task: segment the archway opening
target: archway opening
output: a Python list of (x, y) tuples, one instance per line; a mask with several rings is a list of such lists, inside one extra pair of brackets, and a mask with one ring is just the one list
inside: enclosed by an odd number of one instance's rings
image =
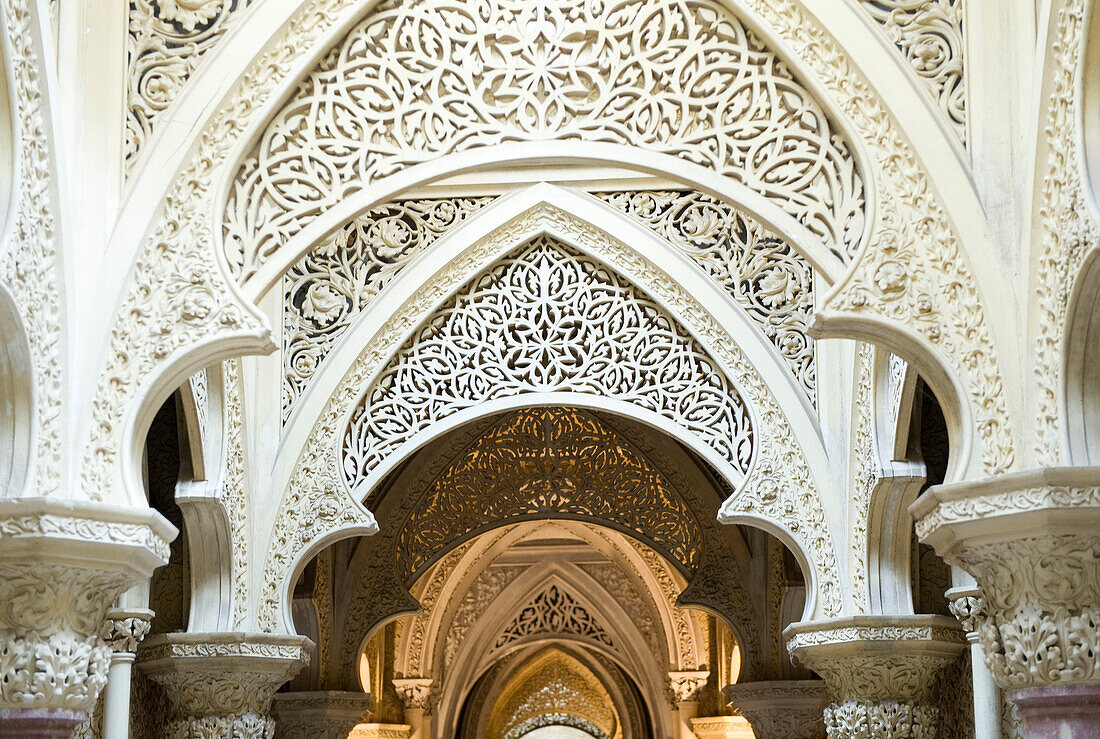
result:
[[(738, 680), (808, 678), (790, 663), (780, 633), (802, 615), (808, 582), (793, 553), (762, 529), (717, 523), (716, 514), (730, 490), (703, 460), (662, 431), (610, 412), (565, 406), (529, 406), (493, 414), (447, 431), (410, 456), (370, 492), (366, 501), (381, 529), (377, 535), (340, 541), (319, 552), (305, 567), (293, 591), (294, 626), (318, 645), (312, 665), (289, 686), (290, 690), (359, 690), (374, 697), (373, 722), (430, 724), (427, 736), (522, 736), (549, 726), (581, 727), (585, 720), (610, 736), (660, 736), (672, 730), (668, 695), (694, 715), (744, 724), (725, 704), (724, 687)], [(610, 709), (585, 717), (573, 709), (531, 708), (531, 699), (568, 683), (608, 697)], [(555, 724), (563, 715), (577, 724)]]

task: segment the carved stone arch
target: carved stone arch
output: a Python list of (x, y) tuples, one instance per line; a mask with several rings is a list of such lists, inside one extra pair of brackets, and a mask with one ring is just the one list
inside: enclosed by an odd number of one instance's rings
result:
[(4, 285), (0, 282), (0, 396), (3, 400), (0, 404), (0, 498), (13, 497), (25, 494), (24, 486), (30, 473), (34, 456), (33, 439), (33, 385), (30, 346), (17, 308)]
[(1068, 461), (1075, 465), (1100, 465), (1100, 252), (1094, 251), (1087, 259), (1075, 285), (1064, 343), (1066, 350), (1065, 397), (1069, 455)]
[[(658, 296), (664, 304), (677, 306), (676, 314), (685, 318), (693, 335), (703, 337), (706, 344), (716, 348), (729, 376), (745, 378), (737, 385), (752, 398), (751, 407), (765, 418), (759, 464), (754, 461), (750, 475), (758, 475), (760, 486), (741, 487), (749, 492), (726, 503), (729, 514), (774, 529), (795, 550), (804, 546), (815, 554), (801, 559), (804, 566), (819, 574), (835, 566), (832, 545), (808, 466), (790, 455), (789, 450), (802, 448), (786, 416), (739, 347), (678, 284), (647, 259), (599, 231), (555, 209), (534, 209), (523, 219), (512, 222), (459, 255), (451, 255), (450, 264), (425, 283), (424, 290), (397, 317), (389, 316), (377, 328), (384, 333), (365, 343), (368, 348), (347, 373), (304, 442), (306, 449), (289, 478), (290, 497), (283, 502), (274, 533), (277, 541), (298, 540), (271, 552), (266, 579), (269, 585), (261, 616), (265, 623), (275, 615), (274, 593), (285, 586), (277, 571), (287, 566), (307, 544), (301, 527), (290, 522), (308, 510), (314, 527), (310, 535), (327, 535), (340, 527), (369, 516), (356, 498), (345, 493), (332, 456), (337, 437), (362, 390), (399, 347), (412, 327), (420, 325), (442, 300), (481, 266), (514, 246), (546, 232), (598, 257), (602, 262), (623, 270), (648, 293)], [(823, 588), (820, 607), (833, 609), (838, 603), (836, 577), (813, 573), (809, 608), (815, 608), (818, 584)], [(524, 402), (592, 403), (595, 396), (573, 394), (562, 398), (535, 398)], [(715, 456), (689, 439), (687, 443), (709, 460)], [(481, 404), (475, 410), (478, 416), (502, 409)], [(755, 504), (748, 500), (761, 488), (769, 493)], [(476, 417), (466, 410), (453, 416), (456, 422)], [(783, 514), (784, 506), (793, 506), (801, 512), (796, 516)], [(660, 419), (649, 415), (645, 422), (661, 426)], [(803, 438), (811, 452), (819, 442)], [(445, 428), (436, 422), (432, 432), (441, 433)], [(413, 279), (407, 270), (402, 279)], [(293, 442), (283, 448), (295, 449)], [(293, 510), (302, 505), (301, 514)]]
[[(741, 11), (709, 0), (690, 2), (639, 0), (614, 7), (585, 6), (568, 15), (555, 5), (495, 3), (485, 6), (390, 3), (372, 8), (307, 74), (257, 136), (226, 194), (224, 229), (226, 258), (240, 282), (248, 281), (271, 255), (321, 213), (390, 173), (455, 152), (491, 147), (502, 143), (556, 138), (614, 142), (678, 156), (725, 174), (770, 198), (817, 234), (842, 258), (854, 253), (864, 238), (864, 177), (848, 137), (816, 92), (791, 71), (792, 63), (759, 35), (761, 23), (746, 24)], [(540, 28), (567, 52), (547, 91), (550, 100), (536, 103), (525, 86), (535, 78), (527, 60), (529, 19), (542, 18)], [(334, 104), (377, 134), (363, 137), (355, 126), (328, 125)], [(666, 20), (659, 46), (635, 29)], [(635, 63), (649, 64), (655, 79), (633, 80), (627, 71)], [(723, 83), (707, 90), (693, 83), (696, 75), (722, 74)], [(416, 70), (392, 66), (392, 60), (409, 55), (423, 60)], [(735, 117), (714, 118), (701, 110), (739, 110)], [(285, 190), (281, 172), (290, 169), (298, 186)], [(572, 28), (584, 26), (589, 35), (579, 42)], [(687, 99), (696, 106), (688, 116), (679, 116)], [(770, 147), (779, 149), (774, 157), (753, 155)], [(439, 95), (447, 95), (450, 105), (432, 107)], [(657, 54), (657, 49), (681, 48), (680, 54)], [(431, 120), (431, 133), (414, 128)], [(421, 33), (440, 42), (420, 44)], [(684, 72), (682, 64), (697, 64), (701, 69)], [(314, 243), (333, 224), (305, 241)], [(298, 255), (273, 271), (279, 275)], [(474, 39), (491, 38), (486, 49)], [(745, 141), (751, 131), (762, 140)], [(798, 140), (797, 152), (785, 142)]]

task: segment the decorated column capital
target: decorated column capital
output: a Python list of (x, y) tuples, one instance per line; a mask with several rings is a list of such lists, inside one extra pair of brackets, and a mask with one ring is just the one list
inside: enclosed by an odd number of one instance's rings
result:
[(372, 695), (360, 692), (327, 691), (277, 693), (274, 702), (276, 719), (275, 738), (297, 739), (303, 737), (314, 739), (346, 739), (354, 727), (365, 721), (373, 706)]
[(725, 687), (724, 694), (728, 705), (747, 719), (757, 739), (825, 739), (826, 733), (823, 712), (829, 701), (825, 683), (820, 680), (779, 680), (731, 684)]
[(311, 643), (306, 637), (258, 633), (173, 633), (156, 635), (147, 639), (138, 652), (137, 665), (152, 679), (164, 688), (174, 710), (165, 730), (165, 737), (230, 736), (246, 739), (273, 737), (275, 723), (269, 712), (275, 691), (307, 664)]
[(896, 616), (857, 616), (794, 624), (785, 630), (788, 649), (797, 661), (823, 677), (831, 699), (824, 712), (826, 728), (833, 739), (848, 739), (854, 737), (931, 739), (936, 736), (939, 714), (931, 695), (932, 682), (939, 671), (956, 660), (967, 645), (962, 630), (952, 618), (940, 616)]
[(149, 633), (154, 612), (147, 609), (111, 609), (108, 613), (102, 632), (103, 639), (114, 653), (136, 653), (138, 646)]
[(969, 626), (979, 637), (990, 672), (1001, 689), (1014, 690), (1056, 685), (1100, 683), (1098, 624), (1100, 613), (1100, 468), (1050, 468), (1003, 476), (995, 479), (932, 487), (911, 508), (918, 536), (949, 563), (963, 568), (975, 578), (980, 589), (980, 600), (956, 602), (957, 613), (970, 620)]
[(178, 531), (154, 511), (50, 498), (0, 499), (0, 670), (6, 678), (0, 682), (0, 735), (7, 726), (30, 734), (26, 721), (40, 721), (40, 727), (69, 722), (69, 731), (91, 710), (107, 679), (111, 650), (101, 634), (108, 610), (124, 590), (147, 580), (155, 568), (167, 562), (170, 542)]
[(672, 671), (668, 672), (670, 692), (675, 703), (680, 703), (698, 700), (698, 693), (705, 686), (710, 674), (706, 669), (702, 671)]
[(416, 709), (429, 711), (432, 703), (432, 692), (433, 682), (432, 678), (418, 677), (410, 678), (396, 678), (391, 681), (399, 698), (406, 709)]

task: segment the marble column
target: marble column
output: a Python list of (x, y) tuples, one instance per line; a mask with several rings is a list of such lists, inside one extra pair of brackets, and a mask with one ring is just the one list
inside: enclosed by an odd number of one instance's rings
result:
[(976, 628), (974, 615), (980, 603), (980, 591), (975, 587), (958, 587), (946, 591), (950, 610), (963, 627), (967, 640), (970, 645), (974, 699), (973, 703), (975, 739), (1001, 739), (1001, 693), (984, 662), (984, 654)]
[(975, 578), (980, 592), (969, 612), (988, 667), (998, 685), (1019, 710), (1028, 739), (1094, 739), (1100, 735), (1100, 543), (1100, 468), (1044, 468), (985, 480), (932, 487), (911, 508), (918, 536), (948, 562), (966, 570)]
[(179, 532), (154, 511), (67, 500), (25, 498), (0, 500), (0, 674), (0, 737), (68, 737), (91, 710), (107, 681), (111, 652), (101, 633), (107, 612), (124, 590), (147, 580), (155, 568), (168, 561), (169, 543)]
[(822, 677), (828, 690), (830, 701), (824, 712), (826, 728), (832, 739), (933, 739), (937, 734), (939, 710), (932, 700), (931, 690), (934, 678), (940, 670), (954, 662), (966, 647), (963, 631), (952, 618), (940, 616), (896, 616), (856, 616), (793, 624), (784, 631), (788, 648), (796, 660)]
[(274, 710), (276, 717), (275, 735), (277, 739), (346, 739), (355, 727), (366, 720), (373, 704), (372, 697), (367, 693), (340, 691), (310, 691), (277, 693), (274, 700)]
[(820, 680), (777, 680), (740, 683), (726, 686), (724, 693), (728, 705), (737, 711), (748, 720), (757, 739), (825, 739), (826, 733), (823, 712), (829, 701), (825, 683)]
[(188, 739), (213, 736), (234, 737), (238, 739), (271, 739), (276, 723), (269, 713), (275, 691), (297, 673), (307, 662), (311, 642), (305, 637), (258, 633), (171, 633), (149, 637), (139, 650), (137, 664), (153, 680), (163, 687), (172, 705), (172, 715), (166, 722), (163, 735), (169, 739)]
[(104, 695), (102, 733), (103, 739), (128, 739), (132, 669), (138, 645), (149, 632), (153, 615), (152, 611), (145, 609), (126, 610), (113, 608), (109, 613), (103, 633), (105, 640), (112, 650), (108, 679)]

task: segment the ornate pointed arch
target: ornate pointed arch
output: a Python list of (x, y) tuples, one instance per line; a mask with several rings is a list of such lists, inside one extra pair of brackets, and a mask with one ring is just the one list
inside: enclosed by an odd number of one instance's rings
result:
[[(348, 527), (375, 528), (373, 517), (361, 506), (361, 497), (397, 463), (429, 439), (469, 420), (512, 406), (545, 403), (609, 406), (610, 400), (581, 391), (564, 393), (524, 392), (454, 413), (398, 447), (364, 476), (359, 497), (349, 492), (335, 455), (348, 420), (362, 397), (371, 397), (373, 384), (411, 334), (430, 323), (431, 316), (456, 289), (514, 248), (546, 233), (618, 270), (642, 291), (660, 300), (668, 322), (681, 323), (711, 358), (709, 362), (743, 395), (754, 417), (764, 418), (765, 424), (753, 426), (759, 442), (748, 474), (755, 482), (742, 485), (726, 505), (727, 516), (770, 529), (796, 551), (812, 582), (810, 607), (833, 613), (840, 605), (833, 543), (825, 524), (821, 498), (790, 420), (741, 348), (695, 299), (650, 260), (599, 230), (551, 207), (536, 207), (493, 231), (448, 261), (442, 271), (432, 275), (396, 315), (386, 318), (339, 384), (309, 432), (275, 521), (259, 618), (266, 629), (275, 627), (287, 585), (304, 552)], [(705, 438), (641, 405), (620, 402), (617, 410), (669, 432), (709, 461), (732, 484), (742, 478), (734, 465), (701, 440)]]

